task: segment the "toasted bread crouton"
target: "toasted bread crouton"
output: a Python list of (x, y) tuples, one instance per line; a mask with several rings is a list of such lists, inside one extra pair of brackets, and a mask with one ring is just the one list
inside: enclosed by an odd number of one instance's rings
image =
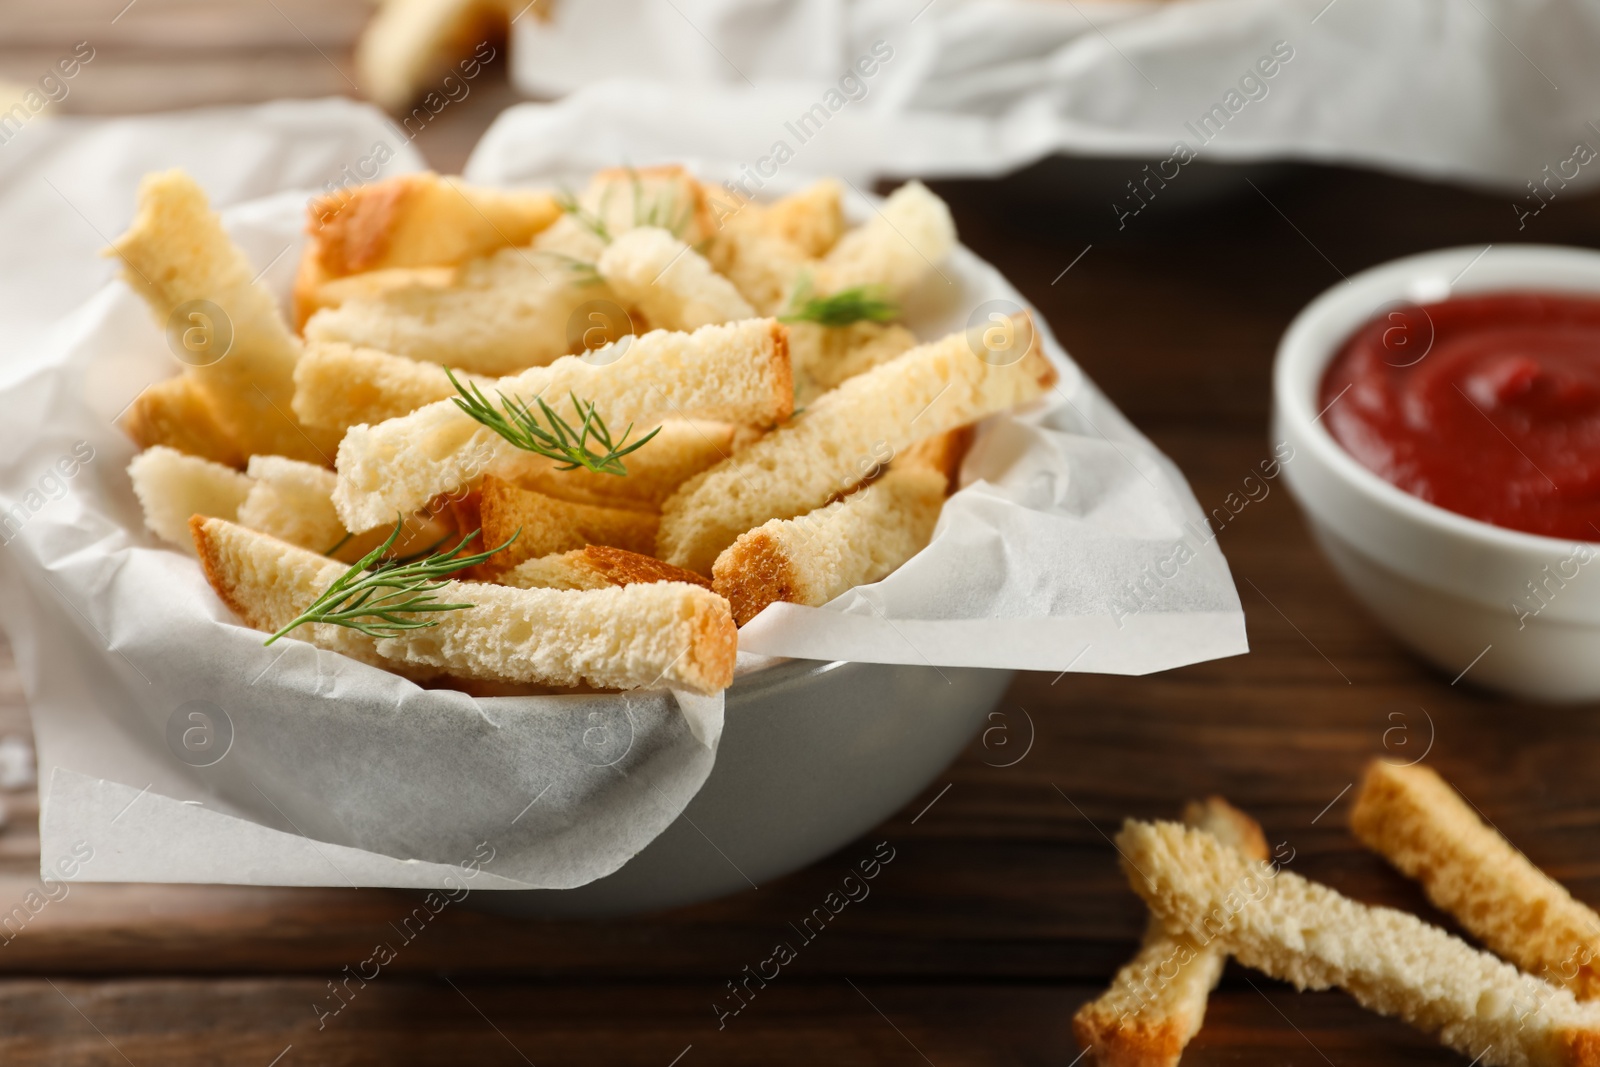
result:
[(686, 582), (709, 588), (709, 583), (703, 577), (647, 556), (608, 546), (590, 545), (583, 548), (527, 560), (494, 579), (501, 584), (523, 588), (593, 589), (632, 584), (666, 581)]
[(238, 510), (235, 520), (243, 525), (323, 555), (329, 555), (347, 539), (349, 533), (339, 521), (331, 499), (336, 480), (333, 472), (316, 465), (274, 456), (251, 457), (248, 472), (254, 483)]
[(1377, 759), (1369, 765), (1354, 805), (1350, 826), (1358, 838), (1408, 876), (1419, 881), (1431, 902), (1454, 917), (1488, 948), (1530, 973), (1571, 990), (1581, 1000), (1600, 1000), (1600, 915), (1574, 898), (1491, 827), (1434, 771), (1422, 765), (1399, 766)]
[(537, 242), (532, 248), (507, 248), (460, 265), (452, 285), (407, 284), (368, 296), (355, 297), (313, 314), (304, 327), (307, 341), (339, 341), (488, 375), (502, 375), (550, 362), (576, 348), (569, 336), (574, 314), (588, 301), (616, 299), (605, 285), (569, 259), (538, 248)]
[(516, 541), (479, 568), (480, 576), (496, 575), (529, 559), (586, 547), (591, 544), (606, 545), (646, 554), (653, 550), (658, 518), (651, 513), (568, 502), (516, 486), (492, 476), (483, 478), (476, 503), (484, 544), (499, 545), (515, 537)]
[(294, 282), (293, 300), (295, 329), (302, 331), (312, 315), (326, 308), (335, 308), (349, 301), (377, 297), (388, 291), (409, 286), (447, 287), (455, 280), (456, 270), (452, 267), (390, 268), (330, 279), (324, 276), (308, 251)]
[(232, 520), (251, 490), (253, 480), (234, 468), (184, 453), (163, 445), (156, 445), (135, 456), (128, 469), (134, 492), (140, 503), (146, 526), (163, 540), (189, 551), (193, 551), (193, 541), (189, 534), (189, 519), (196, 514)]
[[(442, 365), (415, 361), (370, 348), (360, 348), (340, 342), (309, 342), (296, 370), (293, 409), (303, 424), (335, 431), (341, 436), (353, 425), (374, 424), (405, 415), (435, 401), (458, 395)], [(491, 386), (493, 379), (457, 371), (457, 380)]]
[[(666, 420), (645, 446), (627, 456), (625, 478), (584, 469), (562, 470), (557, 462), (531, 453), (516, 451), (496, 464), (493, 473), (519, 485), (568, 501), (658, 512), (662, 503), (686, 480), (732, 455), (737, 449), (760, 437), (760, 431), (728, 423), (690, 420)], [(634, 430), (633, 440), (641, 439), (651, 431)]]
[(832, 249), (845, 231), (845, 221), (842, 208), (842, 186), (835, 179), (822, 179), (800, 191), (763, 206), (752, 221), (754, 227), (785, 239), (811, 258), (823, 257)]
[(162, 445), (234, 468), (243, 466), (246, 459), (238, 443), (232, 438), (219, 420), (215, 406), (203, 389), (189, 375), (181, 375), (153, 383), (141, 392), (130, 405), (121, 422), (122, 428), (142, 450)]
[(736, 623), (742, 626), (776, 601), (815, 606), (825, 604), (853, 587), (874, 582), (888, 575), (927, 545), (937, 521), (945, 495), (946, 477), (938, 471), (913, 467), (891, 470), (847, 497), (793, 519), (772, 520), (739, 536), (714, 562), (712, 588), (730, 601)]
[(1600, 1063), (1600, 1005), (1576, 1001), (1571, 992), (1535, 978), (1409, 914), (1392, 909), (1367, 906), (1292, 873), (1249, 860), (1209, 834), (1175, 824), (1128, 821), (1116, 839), (1130, 884), (1169, 930), (1187, 932), (1205, 944), (1216, 943), (1242, 963), (1303, 989), (1343, 988), (1367, 1009), (1403, 1020), (1487, 1067), (1592, 1067)]
[[(302, 427), (292, 418), (293, 370), (300, 351), (269, 292), (254, 281), (255, 271), (228, 237), (197, 183), (181, 170), (148, 174), (140, 184), (138, 212), (131, 226), (111, 248), (124, 262), (123, 279), (143, 297), (163, 330), (175, 328), (171, 318), (180, 312), (186, 321), (175, 325), (187, 335), (190, 330), (216, 341), (231, 333), (231, 345), (220, 356), (204, 353), (213, 362), (190, 366), (187, 372), (213, 403), (219, 421), (245, 454), (278, 454), (327, 464), (337, 442), (327, 434)], [(208, 301), (226, 321), (215, 321), (215, 311), (193, 308), (194, 301)]]
[[(446, 101), (451, 83), (445, 79), (469, 80), (496, 54), (491, 43), (505, 41), (510, 17), (525, 6), (516, 3), (514, 11), (508, 0), (385, 0), (366, 26), (356, 46), (356, 68), (362, 91), (380, 106), (398, 116), (414, 103), (423, 104), (402, 121), (413, 137)], [(525, 7), (537, 11), (547, 7), (551, 0), (534, 0)], [(433, 96), (442, 102), (429, 109)], [(412, 130), (412, 117), (421, 123)]]
[(883, 291), (890, 299), (898, 299), (936, 268), (952, 252), (957, 234), (947, 205), (918, 181), (910, 181), (888, 196), (881, 209), (865, 224), (844, 234), (816, 267), (812, 283), (817, 293), (829, 295), (854, 287), (867, 286)]
[[(569, 357), (503, 380), (484, 392), (493, 399), (495, 391), (530, 401), (544, 395), (566, 410), (564, 399), (573, 394), (590, 403), (618, 441), (628, 425), (643, 427), (674, 417), (766, 425), (785, 418), (793, 405), (784, 326), (772, 320), (746, 320), (734, 324), (704, 327), (690, 334), (655, 331), (583, 357)], [(430, 498), (474, 484), (514, 447), (474, 420), (448, 399), (377, 425), (352, 427), (340, 446), (335, 501), (348, 528), (365, 530), (422, 507)]]
[(715, 230), (715, 221), (709, 209), (704, 189), (684, 167), (677, 165), (659, 165), (641, 168), (622, 167), (605, 169), (595, 173), (578, 199), (579, 221), (589, 228), (599, 230), (608, 240), (638, 226), (663, 228), (692, 246), (709, 238)]
[(524, 247), (562, 215), (561, 207), (548, 191), (490, 189), (467, 184), (459, 179), (426, 172), (404, 175), (327, 194), (310, 202), (306, 231), (311, 240), (307, 250), (329, 281), (355, 274), (403, 268), (433, 268), (454, 266), (507, 248)]
[[(1094, 1051), (1094, 1062), (1102, 1067), (1177, 1067), (1183, 1050), (1202, 1026), (1209, 994), (1220, 978), (1228, 955), (1215, 944), (1201, 945), (1190, 934), (1169, 934), (1158, 920), (1151, 919), (1138, 954), (1118, 972), (1109, 989), (1098, 998), (1081, 1006), (1073, 1018), (1073, 1031), (1081, 1045)], [(1184, 808), (1184, 824), (1208, 833), (1251, 860), (1264, 861), (1269, 857), (1268, 846), (1258, 823), (1216, 796), (1201, 802), (1192, 802)]]
[(902, 325), (862, 321), (840, 327), (830, 327), (807, 321), (788, 322), (791, 362), (796, 384), (796, 406), (807, 406), (823, 393), (836, 387), (847, 380), (895, 358), (917, 345), (916, 335)]
[(976, 426), (969, 424), (946, 432), (925, 438), (902, 450), (895, 458), (895, 466), (900, 468), (919, 467), (936, 471), (946, 478), (946, 494), (952, 494), (960, 488), (960, 468), (976, 436)]
[[(432, 614), (437, 624), (389, 638), (374, 638), (348, 627), (319, 623), (299, 627), (287, 635), (413, 677), (447, 673), (457, 678), (559, 686), (586, 685), (627, 690), (662, 685), (709, 695), (731, 684), (738, 636), (725, 600), (698, 586), (670, 581), (588, 591), (516, 588), (454, 581), (436, 592), (440, 602), (472, 604), (470, 608)], [(208, 580), (222, 601), (249, 627), (271, 633), (290, 623), (347, 569), (345, 565), (230, 522), (196, 516), (190, 526)]]
[(879, 462), (916, 441), (1036, 399), (1056, 381), (1056, 372), (1038, 345), (1030, 345), (1021, 359), (1001, 365), (979, 357), (963, 332), (914, 349), (824, 394), (805, 412), (722, 463), (686, 482), (663, 506), (657, 554), (671, 563), (708, 574), (717, 556), (742, 533), (772, 519), (788, 519), (815, 509), (863, 479)]
[(786, 239), (757, 228), (730, 226), (717, 233), (706, 247), (706, 259), (717, 272), (728, 279), (751, 305), (761, 314), (777, 315), (787, 312), (790, 294), (801, 275), (811, 262), (802, 250)]
[(729, 280), (716, 273), (704, 258), (666, 230), (655, 227), (638, 227), (616, 237), (600, 256), (597, 263), (598, 273), (621, 299), (640, 310), (651, 327), (674, 330), (692, 330), (698, 327), (756, 317), (756, 312)]

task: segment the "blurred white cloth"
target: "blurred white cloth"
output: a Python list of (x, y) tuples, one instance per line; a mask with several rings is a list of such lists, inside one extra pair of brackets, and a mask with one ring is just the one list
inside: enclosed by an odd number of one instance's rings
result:
[[(602, 131), (574, 170), (625, 157), (641, 163), (682, 154), (685, 131), (700, 145), (717, 130), (718, 163), (754, 161), (784, 134), (783, 124), (815, 103), (880, 42), (894, 53), (806, 148), (806, 171), (876, 175), (991, 175), (1009, 171), (1053, 152), (1167, 158), (1178, 140), (1218, 160), (1301, 159), (1348, 162), (1517, 191), (1569, 158), (1580, 140), (1600, 149), (1600, 80), (1600, 0), (1112, 0), (586, 0), (555, 5), (551, 21), (518, 18), (512, 52), (515, 79), (526, 92), (568, 99), (532, 109), (549, 129), (585, 127)], [(1205, 146), (1188, 128), (1232, 92), (1279, 41), (1294, 51), (1259, 97), (1248, 101)], [(1580, 187), (1594, 184), (1600, 166), (1586, 166), (1568, 180)]]

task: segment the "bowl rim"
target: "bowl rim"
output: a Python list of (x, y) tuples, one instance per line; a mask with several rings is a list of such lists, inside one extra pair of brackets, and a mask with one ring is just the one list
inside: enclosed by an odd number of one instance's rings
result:
[[(1273, 401), (1276, 423), (1289, 422), (1299, 438), (1332, 473), (1375, 503), (1438, 533), (1465, 538), (1486, 546), (1545, 555), (1585, 544), (1600, 544), (1600, 535), (1590, 542), (1513, 530), (1455, 512), (1412, 495), (1364, 466), (1332, 436), (1320, 419), (1327, 409), (1313, 411), (1325, 367), (1354, 331), (1391, 303), (1429, 303), (1464, 295), (1503, 292), (1563, 291), (1589, 293), (1600, 299), (1600, 251), (1571, 246), (1530, 244), (1498, 248), (1491, 246), (1456, 246), (1397, 258), (1363, 270), (1322, 292), (1296, 314), (1280, 340), (1273, 362)], [(1497, 270), (1539, 269), (1542, 273), (1572, 272), (1563, 280), (1543, 277), (1529, 284), (1466, 278), (1469, 272), (1493, 253)], [(1317, 336), (1346, 319), (1350, 320), (1328, 340)], [(1442, 292), (1436, 287), (1443, 272), (1452, 272)], [(1434, 288), (1424, 299), (1414, 295), (1432, 284)], [(1351, 315), (1356, 307), (1366, 308), (1358, 315)]]

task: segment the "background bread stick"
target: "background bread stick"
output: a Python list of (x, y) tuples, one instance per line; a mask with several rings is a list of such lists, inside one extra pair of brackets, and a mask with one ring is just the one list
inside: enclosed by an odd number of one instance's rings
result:
[(1580, 1000), (1600, 999), (1600, 917), (1539, 869), (1480, 817), (1438, 774), (1423, 765), (1397, 766), (1376, 759), (1368, 768), (1352, 812), (1351, 828), (1359, 839), (1421, 885), (1432, 903), (1449, 913), (1493, 951), (1530, 973), (1572, 990)]

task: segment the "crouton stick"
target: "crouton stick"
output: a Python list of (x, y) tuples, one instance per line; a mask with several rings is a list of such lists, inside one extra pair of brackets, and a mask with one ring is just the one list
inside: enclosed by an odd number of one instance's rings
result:
[[(781, 198), (767, 205), (750, 205), (745, 209), (751, 213), (749, 223), (753, 228), (784, 238), (812, 258), (821, 257), (831, 250), (846, 230), (842, 207), (842, 186), (835, 179), (822, 179), (800, 191)], [(737, 226), (745, 221), (743, 212), (732, 224)]]
[(322, 309), (337, 307), (348, 301), (376, 298), (389, 291), (410, 286), (446, 287), (454, 282), (457, 272), (451, 267), (391, 268), (334, 278), (325, 277), (309, 251), (303, 259), (294, 284), (293, 297), (295, 329), (302, 331), (310, 317)]
[(716, 273), (704, 258), (668, 231), (654, 227), (639, 227), (616, 237), (600, 256), (596, 265), (599, 274), (622, 300), (641, 310), (651, 327), (686, 331), (709, 325), (756, 317), (756, 311), (728, 279)]
[(703, 577), (647, 556), (608, 546), (590, 545), (583, 548), (527, 560), (495, 578), (498, 583), (520, 588), (595, 589), (632, 584), (668, 581), (685, 582), (705, 587), (709, 585)]
[[(458, 678), (558, 686), (586, 685), (622, 689), (669, 686), (712, 695), (731, 684), (738, 635), (725, 601), (702, 587), (676, 582), (643, 583), (589, 591), (517, 588), (451, 581), (433, 592), (440, 603), (466, 605), (456, 610), (434, 610), (424, 619), (434, 625), (400, 630), (396, 636), (372, 636), (352, 626), (314, 620), (297, 627), (287, 635), (412, 677), (445, 673)], [(190, 525), (206, 576), (222, 601), (248, 626), (271, 634), (293, 622), (348, 570), (345, 565), (227, 521), (196, 516)]]
[(934, 270), (955, 245), (955, 228), (947, 205), (918, 181), (911, 181), (897, 189), (865, 224), (844, 234), (817, 265), (812, 283), (817, 292), (828, 295), (863, 285), (875, 289), (896, 300)]
[(138, 215), (111, 250), (125, 262), (124, 279), (144, 298), (162, 329), (170, 329), (175, 313), (184, 319), (177, 329), (219, 346), (231, 334), (231, 344), (221, 353), (199, 348), (188, 371), (214, 404), (219, 420), (245, 454), (276, 454), (328, 464), (338, 440), (331, 434), (303, 427), (292, 417), (293, 371), (300, 351), (269, 292), (253, 280), (256, 272), (226, 234), (199, 186), (185, 173), (175, 170), (147, 175), (140, 185)]
[[(1082, 1045), (1093, 1049), (1095, 1062), (1102, 1067), (1177, 1067), (1184, 1049), (1202, 1026), (1210, 993), (1220, 978), (1228, 955), (1215, 943), (1200, 945), (1188, 934), (1172, 934), (1152, 916), (1137, 956), (1119, 970), (1108, 991), (1081, 1007), (1073, 1018), (1074, 1034)], [(1184, 824), (1210, 834), (1250, 860), (1268, 860), (1268, 845), (1257, 822), (1219, 798), (1214, 797), (1185, 806)]]
[(246, 459), (239, 446), (224, 427), (210, 398), (194, 379), (185, 374), (153, 383), (137, 396), (122, 419), (122, 428), (142, 450), (161, 445), (231, 467), (242, 467)]
[[(717, 556), (741, 534), (773, 518), (788, 519), (812, 510), (861, 481), (877, 464), (916, 441), (1038, 398), (1054, 383), (1057, 374), (1036, 342), (1030, 341), (1023, 356), (1010, 362), (980, 358), (965, 332), (916, 348), (848, 382), (822, 397), (804, 413), (722, 463), (687, 481), (663, 506), (657, 554), (671, 563), (708, 574)], [(1018, 321), (1016, 335), (1032, 337), (1031, 321)]]
[(916, 336), (903, 326), (863, 320), (846, 326), (832, 327), (806, 321), (788, 322), (791, 362), (796, 384), (796, 406), (809, 406), (823, 393), (851, 378), (892, 360), (917, 345)]
[(196, 514), (233, 520), (254, 484), (251, 478), (234, 468), (181, 452), (165, 445), (156, 445), (138, 454), (129, 465), (128, 474), (144, 515), (145, 525), (160, 538), (187, 551), (193, 552), (193, 540), (189, 533), (189, 519)]
[(1363, 905), (1319, 884), (1240, 855), (1210, 835), (1174, 824), (1128, 821), (1116, 839), (1130, 884), (1170, 930), (1185, 932), (1204, 945), (1215, 941), (1242, 963), (1303, 989), (1343, 988), (1371, 1011), (1400, 1018), (1485, 1067), (1593, 1067), (1600, 1064), (1600, 1005), (1578, 1002), (1569, 991), (1521, 973), (1513, 966), (1401, 911)]
[(876, 581), (888, 575), (926, 546), (937, 522), (945, 494), (946, 478), (940, 471), (912, 466), (904, 469), (894, 468), (848, 497), (793, 519), (773, 520), (743, 534), (718, 556), (713, 567), (713, 589), (730, 601), (737, 624), (743, 625), (776, 601), (815, 606), (824, 604), (851, 588)]
[[(341, 436), (353, 425), (380, 423), (412, 412), (431, 403), (457, 394), (443, 366), (339, 342), (308, 341), (303, 355), (295, 369), (293, 409), (304, 424), (336, 432)], [(458, 380), (489, 386), (495, 380), (457, 371)]]
[[(502, 380), (484, 394), (497, 403), (494, 392), (530, 404), (541, 398), (571, 417), (570, 396), (590, 404), (618, 441), (627, 426), (648, 427), (668, 417), (701, 418), (763, 426), (785, 418), (793, 405), (784, 327), (772, 320), (757, 319), (721, 326), (706, 326), (691, 334), (656, 331), (580, 357), (568, 357)], [(473, 420), (452, 400), (443, 400), (375, 426), (354, 426), (339, 447), (335, 502), (347, 527), (362, 531), (393, 520), (394, 514), (415, 511), (436, 495), (472, 485), (515, 447), (492, 429)]]
[(515, 542), (478, 569), (481, 576), (495, 575), (528, 559), (585, 547), (590, 544), (611, 546), (639, 553), (653, 551), (658, 518), (652, 513), (569, 502), (515, 486), (491, 475), (482, 480), (476, 501), (478, 522), (460, 524), (466, 529), (481, 527), (485, 544), (501, 544), (516, 536)]
[(1369, 766), (1353, 809), (1350, 828), (1363, 843), (1388, 859), (1399, 871), (1420, 882), (1433, 904), (1455, 917), (1490, 949), (1528, 972), (1571, 990), (1581, 1000), (1600, 999), (1600, 917), (1545, 874), (1480, 817), (1438, 774), (1425, 766), (1396, 766), (1378, 759)]
[(472, 186), (458, 179), (428, 172), (403, 175), (314, 198), (308, 207), (306, 255), (316, 261), (324, 278), (335, 279), (354, 274), (392, 269), (450, 266), (509, 247), (522, 247), (563, 214), (557, 200), (549, 191), (499, 190)]

